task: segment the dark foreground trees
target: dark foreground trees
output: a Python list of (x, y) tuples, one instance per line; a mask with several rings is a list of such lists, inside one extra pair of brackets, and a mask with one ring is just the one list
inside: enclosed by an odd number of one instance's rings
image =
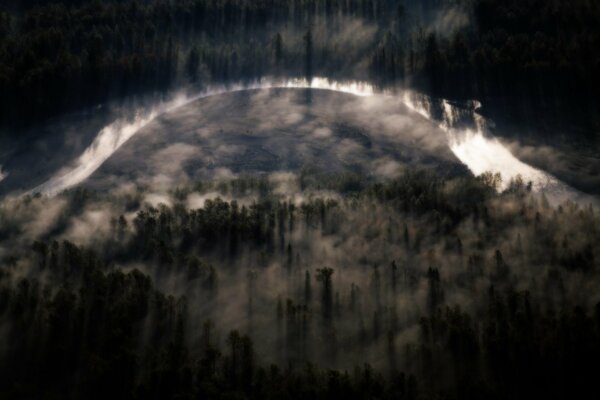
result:
[[(372, 185), (360, 192), (343, 193), (336, 200), (313, 197), (298, 205), (281, 198), (264, 179), (246, 179), (198, 185), (196, 190), (221, 190), (241, 201), (207, 200), (203, 208), (189, 210), (182, 202), (193, 188), (177, 188), (172, 206), (142, 207), (134, 217), (124, 214), (135, 193), (122, 198), (78, 191), (61, 195), (58, 199), (25, 198), (14, 209), (8, 202), (0, 208), (2, 249), (0, 259), (0, 395), (4, 398), (107, 398), (396, 399), (511, 399), (584, 397), (596, 390), (595, 365), (600, 355), (600, 304), (597, 297), (600, 224), (595, 209), (568, 204), (554, 209), (516, 181), (506, 193), (496, 194), (485, 178), (441, 179), (423, 172), (409, 172), (395, 181)], [(100, 204), (114, 211), (108, 234), (70, 237), (88, 243), (84, 246), (65, 239), (80, 215)], [(28, 211), (53, 201), (64, 203), (63, 215), (42, 237), (32, 238), (29, 228), (37, 223)], [(245, 199), (254, 193), (262, 196), (249, 205)], [(25, 225), (19, 224), (20, 214), (28, 216)]]

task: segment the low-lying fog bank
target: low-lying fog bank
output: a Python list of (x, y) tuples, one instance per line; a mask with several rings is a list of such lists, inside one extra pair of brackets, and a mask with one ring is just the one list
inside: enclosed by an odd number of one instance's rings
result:
[[(137, 111), (132, 119), (118, 119), (103, 128), (88, 148), (72, 163), (67, 162), (53, 177), (30, 191), (52, 195), (85, 181), (100, 168), (89, 183), (98, 189), (102, 183), (107, 188), (124, 180), (139, 184), (168, 184), (175, 181), (226, 175), (244, 171), (251, 172), (294, 171), (308, 165), (329, 166), (333, 172), (348, 170), (356, 172), (368, 171), (374, 176), (391, 177), (404, 167), (431, 167), (439, 172), (454, 174), (461, 172), (460, 161), (476, 175), (488, 171), (502, 174), (503, 189), (509, 181), (519, 176), (536, 190), (545, 192), (553, 203), (558, 204), (567, 199), (584, 202), (597, 201), (571, 188), (550, 174), (527, 165), (514, 156), (525, 152), (514, 142), (508, 147), (488, 134), (487, 121), (477, 113), (478, 103), (455, 104), (409, 92), (380, 92), (365, 82), (338, 82), (316, 77), (310, 83), (302, 79), (283, 81), (265, 79), (251, 83), (208, 88), (198, 94), (177, 96), (172, 100)], [(26, 185), (29, 169), (12, 165), (18, 174), (0, 187), (5, 192), (15, 189), (15, 182)]]
[(277, 171), (298, 171), (304, 168), (315, 168), (333, 173), (358, 173), (380, 179), (397, 177), (406, 167), (428, 167), (442, 174), (465, 174), (466, 170), (448, 148), (446, 134), (434, 124), (407, 109), (400, 100), (391, 101), (383, 97), (360, 97), (331, 91), (295, 89), (272, 89), (247, 91), (214, 96), (196, 101), (158, 118), (140, 131), (111, 156), (85, 183), (86, 187), (107, 189), (128, 183), (152, 187), (182, 184), (198, 179), (209, 179), (246, 173), (271, 173)]

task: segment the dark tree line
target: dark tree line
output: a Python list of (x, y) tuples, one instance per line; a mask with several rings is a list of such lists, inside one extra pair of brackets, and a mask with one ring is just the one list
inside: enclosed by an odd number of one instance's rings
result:
[(2, 121), (26, 125), (32, 121), (66, 111), (138, 94), (166, 92), (176, 83), (207, 81), (225, 82), (256, 78), (277, 72), (282, 75), (303, 76), (304, 70), (295, 66), (305, 49), (287, 47), (277, 30), (288, 24), (294, 29), (305, 31), (316, 17), (336, 19), (346, 16), (376, 21), (387, 19), (387, 9), (395, 2), (351, 1), (304, 1), (190, 0), (174, 2), (160, 1), (141, 2), (91, 1), (5, 2), (5, 12), (0, 7), (0, 84)]
[[(518, 108), (525, 104), (536, 109), (581, 111), (577, 113), (588, 125), (597, 126), (593, 111), (597, 105), (599, 59), (597, 54), (600, 7), (591, 1), (493, 0), (455, 1), (441, 0), (406, 2), (398, 0), (264, 1), (231, 0), (225, 1), (209, 0), (118, 2), (98, 1), (6, 2), (0, 17), (0, 119), (4, 124), (27, 125), (52, 115), (140, 94), (160, 94), (191, 83), (226, 82), (253, 79), (263, 76), (297, 77), (322, 75), (342, 79), (369, 79), (380, 85), (405, 85), (449, 98), (477, 98), (489, 104)], [(443, 17), (452, 18), (458, 14), (466, 22), (442, 28), (438, 26)]]

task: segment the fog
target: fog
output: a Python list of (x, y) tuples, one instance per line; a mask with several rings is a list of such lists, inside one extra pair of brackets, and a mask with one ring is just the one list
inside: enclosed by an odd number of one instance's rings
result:
[[(492, 137), (486, 127), (486, 120), (477, 113), (478, 103), (451, 104), (447, 101), (434, 99), (409, 91), (379, 91), (371, 84), (364, 82), (343, 82), (321, 78), (314, 78), (310, 83), (303, 79), (280, 80), (274, 79), (263, 79), (250, 83), (210, 86), (195, 94), (183, 94), (175, 95), (173, 100), (161, 103), (156, 106), (135, 111), (133, 118), (119, 119), (104, 127), (96, 136), (92, 143), (70, 166), (66, 166), (55, 174), (50, 180), (30, 190), (30, 193), (40, 192), (46, 195), (55, 195), (61, 191), (77, 185), (84, 181), (118, 150), (141, 130), (158, 118), (171, 113), (200, 99), (231, 93), (261, 89), (274, 89), (279, 88), (324, 90), (375, 99), (371, 108), (363, 107), (362, 112), (367, 113), (377, 107), (377, 99), (398, 101), (405, 106), (424, 117), (445, 131), (447, 135), (447, 145), (458, 159), (468, 167), (474, 175), (479, 175), (487, 171), (502, 174), (501, 189), (505, 189), (511, 181), (519, 177), (526, 183), (531, 182), (535, 190), (546, 192), (553, 202), (557, 204), (569, 198), (577, 198), (582, 195), (548, 173), (530, 166), (516, 158), (502, 142)], [(398, 169), (393, 160), (383, 159), (373, 165), (374, 171), (385, 174)], [(327, 130), (315, 130), (315, 138), (327, 138)], [(156, 157), (173, 160), (177, 158), (167, 153), (175, 148)], [(193, 149), (189, 151), (198, 151), (197, 156), (203, 157), (201, 148)], [(226, 147), (222, 147), (220, 151), (232, 151)], [(295, 114), (282, 114), (289, 118)], [(352, 147), (346, 149), (352, 154)], [(255, 102), (260, 105), (260, 97)], [(587, 198), (583, 201), (591, 201)]]
[[(447, 217), (434, 210), (402, 212), (395, 205), (366, 196), (350, 196), (319, 180), (307, 187), (299, 174), (277, 172), (260, 178), (225, 178), (205, 182), (198, 188), (179, 185), (178, 190), (156, 192), (122, 188), (111, 194), (69, 192), (55, 196), (5, 200), (0, 210), (4, 230), (17, 229), (4, 239), (0, 256), (19, 259), (15, 278), (31, 275), (43, 281), (45, 275), (36, 270), (36, 260), (20, 250), (36, 239), (66, 240), (95, 250), (111, 261), (111, 268), (127, 271), (138, 269), (150, 276), (159, 291), (175, 296), (185, 296), (189, 319), (186, 336), (189, 345), (201, 340), (202, 324), (210, 318), (221, 336), (234, 329), (250, 333), (261, 360), (296, 364), (309, 360), (326, 366), (346, 368), (366, 361), (383, 370), (389, 368), (388, 340), (399, 349), (418, 340), (421, 316), (429, 313), (433, 299), (429, 268), (437, 268), (443, 287), (443, 302), (475, 315), (485, 310), (482, 299), (490, 286), (528, 290), (533, 298), (550, 307), (557, 299), (547, 295), (544, 282), (556, 267), (554, 260), (568, 250), (554, 249), (555, 254), (546, 254), (538, 225), (532, 225), (537, 216), (553, 238), (569, 237), (569, 251), (584, 251), (594, 234), (598, 216), (591, 208), (583, 209), (571, 203), (558, 210), (548, 205), (542, 196), (524, 191), (516, 196), (508, 194), (485, 201), (488, 223), (467, 217), (455, 228)], [(203, 238), (186, 253), (178, 253), (189, 222), (215, 210), (222, 199), (253, 211), (273, 206), (273, 231), (265, 237), (264, 245), (254, 246), (250, 238), (234, 246), (227, 234), (211, 245), (202, 245)], [(562, 274), (564, 297), (574, 304), (591, 306), (600, 300), (596, 281), (575, 272)], [(193, 255), (214, 266), (218, 277), (218, 289), (203, 289), (204, 281), (191, 280), (184, 260)], [(439, 189), (451, 204), (469, 186), (462, 177), (447, 180)], [(315, 277), (322, 267), (333, 267), (331, 303), (322, 303), (323, 289)], [(164, 259), (159, 246), (146, 235), (162, 237), (174, 246), (172, 255)], [(289, 204), (297, 206), (296, 217), (284, 216)], [(329, 315), (326, 307), (331, 307), (332, 322), (323, 322), (321, 314)], [(127, 227), (118, 227), (116, 220), (124, 215)], [(400, 173), (400, 181), (410, 179), (410, 173)], [(278, 304), (282, 304), (284, 317), (278, 317)], [(148, 229), (150, 220), (160, 225)], [(303, 333), (300, 339), (295, 336), (299, 328)], [(293, 308), (307, 305), (309, 311)]]

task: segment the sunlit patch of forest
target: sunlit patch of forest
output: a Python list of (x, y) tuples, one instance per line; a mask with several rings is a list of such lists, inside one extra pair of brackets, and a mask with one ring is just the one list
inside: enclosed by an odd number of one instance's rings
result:
[(499, 193), (499, 176), (442, 178), (425, 171), (408, 170), (395, 180), (373, 183), (359, 176), (311, 173), (250, 176), (202, 182), (156, 194), (149, 188), (125, 186), (111, 193), (74, 189), (53, 198), (34, 195), (4, 200), (0, 207), (0, 395), (4, 398), (203, 398), (304, 399), (325, 398), (438, 399), (553, 398), (582, 397), (595, 387), (595, 364), (600, 354), (600, 299), (598, 265), (600, 254), (600, 216), (594, 207), (568, 203), (555, 207), (517, 178)]

